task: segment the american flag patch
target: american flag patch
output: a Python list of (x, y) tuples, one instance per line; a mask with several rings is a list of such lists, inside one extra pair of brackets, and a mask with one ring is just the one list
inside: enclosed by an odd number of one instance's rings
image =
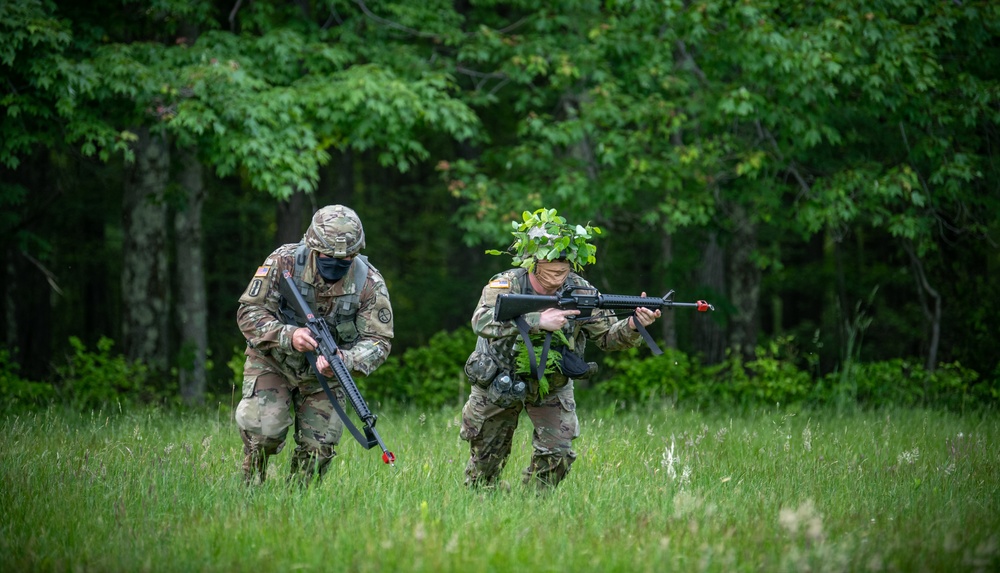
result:
[(266, 277), (269, 273), (270, 267), (268, 266), (259, 266), (254, 276), (255, 277)]
[(498, 278), (490, 282), (488, 286), (491, 288), (510, 288), (510, 281), (506, 278)]

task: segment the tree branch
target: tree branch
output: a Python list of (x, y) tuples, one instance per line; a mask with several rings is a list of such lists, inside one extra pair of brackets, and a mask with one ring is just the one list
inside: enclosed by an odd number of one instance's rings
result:
[(22, 251), (21, 254), (30, 262), (39, 269), (46, 278), (47, 282), (54, 291), (61, 296), (65, 296), (63, 292), (57, 284), (55, 280), (56, 278), (54, 274), (42, 263), (26, 252)]
[(682, 56), (684, 63), (688, 64), (695, 75), (703, 85), (707, 86), (708, 82), (706, 74), (702, 71), (693, 58), (687, 50), (686, 45), (682, 40), (677, 40), (676, 44), (675, 44)]
[(338, 25), (343, 25), (343, 22), (337, 11), (334, 3), (331, 3), (330, 8), (330, 14), (321, 29), (326, 30), (332, 25), (333, 21), (336, 21)]
[(494, 95), (501, 87), (510, 81), (507, 75), (502, 72), (494, 72), (486, 73), (470, 69), (460, 65), (455, 68), (456, 72), (464, 74), (474, 78), (478, 78), (475, 87), (476, 91), (481, 91), (490, 79), (502, 80), (496, 84), (490, 92), (490, 95)]
[(439, 35), (424, 32), (404, 26), (395, 22), (376, 15), (369, 9), (363, 0), (355, 0), (355, 2), (367, 16), (378, 23), (394, 29), (396, 29), (418, 37), (433, 39), (440, 39)]
[(243, 0), (237, 0), (234, 6), (229, 15), (230, 29), (231, 32), (235, 32), (236, 25), (235, 22), (237, 12), (239, 11)]
[[(938, 349), (940, 338), (941, 314), (941, 296), (930, 284), (923, 269), (923, 264), (917, 255), (910, 240), (905, 240), (902, 244), (910, 259), (919, 288), (920, 302), (925, 316), (930, 324), (931, 336), (925, 368), (929, 372), (933, 372), (936, 367)], [(934, 301), (934, 308), (932, 313), (924, 296), (925, 291)]]
[[(781, 163), (786, 163), (785, 159), (776, 140), (769, 130), (763, 127), (758, 119), (755, 123), (759, 135), (762, 139), (766, 139), (771, 145), (776, 155)], [(811, 195), (811, 187), (798, 170), (793, 162), (788, 162), (786, 168), (791, 175), (796, 179), (805, 195)]]

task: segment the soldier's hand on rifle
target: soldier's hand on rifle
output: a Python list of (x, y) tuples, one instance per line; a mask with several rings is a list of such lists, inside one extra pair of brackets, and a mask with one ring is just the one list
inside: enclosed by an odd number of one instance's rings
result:
[(326, 357), (321, 354), (316, 358), (316, 366), (320, 373), (329, 378), (333, 376), (333, 371), (331, 366)]
[(314, 350), (318, 347), (318, 343), (313, 337), (309, 329), (305, 327), (301, 327), (293, 331), (292, 340), (292, 345), (295, 350), (301, 352), (306, 352)]
[[(637, 330), (635, 319), (638, 319), (642, 326), (647, 327), (662, 315), (660, 308), (653, 311), (644, 307), (638, 307), (635, 311), (635, 315), (629, 319), (629, 325), (632, 330)], [(642, 292), (641, 297), (646, 297), (646, 293)]]
[[(316, 365), (319, 370), (324, 376), (333, 377), (334, 373), (330, 364), (325, 355), (321, 354), (317, 356)], [(343, 361), (344, 357), (343, 352), (338, 348), (336, 352), (337, 357)]]
[(559, 330), (567, 324), (569, 317), (580, 314), (580, 310), (563, 310), (556, 308), (550, 308), (540, 312), (539, 327), (541, 330), (554, 331)]

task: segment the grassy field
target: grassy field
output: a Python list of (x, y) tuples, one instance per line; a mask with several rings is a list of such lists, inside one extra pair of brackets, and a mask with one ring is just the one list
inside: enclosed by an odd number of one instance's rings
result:
[(240, 441), (234, 425), (224, 413), (178, 414), (154, 410), (69, 414), (58, 410), (1, 417), (3, 442), (0, 448), (0, 559), (2, 571), (561, 571), (1000, 571), (1000, 416), (993, 414), (958, 415), (922, 410), (839, 415), (831, 412), (789, 413), (777, 409), (738, 416), (683, 411), (667, 406), (627, 413), (581, 407), (581, 436), (575, 444), (579, 456), (566, 482), (543, 496), (521, 485), (518, 477), (530, 454), (530, 423), (523, 415), (506, 475), (512, 491), (471, 492), (461, 486), (468, 445), (458, 438), (458, 409), (438, 412), (398, 409), (382, 411), (378, 428), (398, 457), (397, 471), (382, 464), (376, 452), (362, 449), (347, 435), (324, 483), (304, 491), (287, 486), (288, 450), (273, 459), (268, 483), (249, 489), (239, 482)]

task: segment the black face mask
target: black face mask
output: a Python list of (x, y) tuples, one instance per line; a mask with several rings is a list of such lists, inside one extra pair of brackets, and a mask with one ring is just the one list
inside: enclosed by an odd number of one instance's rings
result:
[(317, 266), (318, 272), (323, 279), (328, 282), (337, 282), (345, 275), (351, 266), (353, 260), (348, 260), (342, 259), (317, 257)]

